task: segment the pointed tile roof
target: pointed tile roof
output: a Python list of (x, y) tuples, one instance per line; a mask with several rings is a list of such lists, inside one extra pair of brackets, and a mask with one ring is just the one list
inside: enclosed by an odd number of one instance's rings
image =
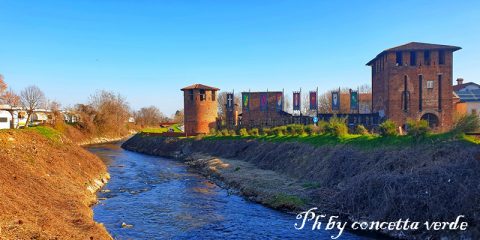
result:
[(461, 47), (455, 46), (445, 45), (435, 44), (416, 42), (411, 42), (406, 44), (387, 49), (383, 51), (379, 54), (373, 59), (366, 64), (366, 65), (370, 66), (373, 62), (376, 59), (383, 54), (389, 52), (402, 51), (423, 50), (449, 50), (456, 51), (461, 49)]
[(195, 84), (188, 86), (181, 89), (183, 91), (188, 90), (199, 89), (208, 90), (212, 90), (216, 91), (220, 90), (220, 89), (213, 87), (208, 86), (201, 84)]

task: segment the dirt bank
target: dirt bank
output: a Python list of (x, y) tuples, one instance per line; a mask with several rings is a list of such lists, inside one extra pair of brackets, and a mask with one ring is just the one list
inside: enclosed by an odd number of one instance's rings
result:
[(65, 139), (53, 137), (50, 139), (32, 130), (1, 130), (0, 135), (0, 197), (0, 239), (111, 239), (109, 235), (103, 226), (93, 221), (93, 213), (90, 207), (96, 200), (95, 191), (105, 184), (109, 177), (102, 161), (94, 155)]
[[(316, 147), (306, 144), (287, 142), (283, 143), (261, 142), (250, 140), (201, 140), (165, 138), (143, 135), (138, 135), (125, 142), (123, 148), (130, 150), (155, 155), (178, 158), (199, 169), (204, 173), (219, 180), (254, 200), (274, 207), (285, 208), (307, 208), (312, 205), (318, 207), (324, 212), (338, 213), (351, 220), (395, 221), (408, 218), (413, 221), (454, 221), (458, 215), (465, 215), (470, 225), (467, 232), (440, 231), (427, 233), (436, 236), (451, 236), (457, 239), (459, 235), (475, 238), (480, 237), (480, 148), (476, 145), (459, 141), (439, 142), (432, 144), (422, 144), (399, 148), (381, 148), (365, 150), (346, 145), (332, 145)], [(395, 235), (423, 239), (428, 236), (423, 232), (389, 232)]]

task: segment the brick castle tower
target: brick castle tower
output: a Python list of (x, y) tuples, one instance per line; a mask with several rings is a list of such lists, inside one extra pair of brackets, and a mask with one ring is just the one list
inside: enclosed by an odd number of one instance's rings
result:
[(216, 92), (220, 89), (200, 84), (195, 84), (181, 89), (184, 93), (184, 126), (186, 135), (191, 136), (201, 134), (208, 134), (211, 128), (215, 128), (218, 113)]
[(412, 42), (407, 44), (385, 50), (379, 54), (367, 64), (372, 70), (372, 110), (387, 118), (392, 120), (400, 126), (404, 126), (408, 119), (418, 120), (423, 119), (428, 121), (431, 128), (441, 131), (445, 131), (452, 127), (452, 123), (453, 105), (452, 100), (453, 96), (452, 92), (453, 66), (453, 52), (461, 49), (461, 47), (442, 45)]

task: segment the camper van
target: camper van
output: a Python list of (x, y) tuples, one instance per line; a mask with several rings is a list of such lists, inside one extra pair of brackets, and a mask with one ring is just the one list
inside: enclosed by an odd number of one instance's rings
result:
[(11, 114), (7, 111), (3, 110), (0, 110), (0, 129), (9, 129), (10, 127), (11, 122), (12, 118)]

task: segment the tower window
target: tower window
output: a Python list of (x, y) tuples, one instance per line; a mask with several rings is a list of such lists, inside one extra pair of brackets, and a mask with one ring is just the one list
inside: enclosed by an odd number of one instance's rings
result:
[(416, 53), (415, 51), (411, 51), (410, 54), (410, 65), (412, 66), (416, 66)]
[(430, 60), (431, 62), (430, 55), (430, 51), (426, 50), (425, 52), (424, 50), (424, 64), (426, 65), (430, 65)]
[(188, 93), (190, 101), (193, 101), (194, 99), (194, 91), (193, 90), (189, 90), (189, 93)]
[(216, 91), (213, 91), (212, 89), (212, 101), (216, 101)]
[(423, 76), (421, 75), (419, 75), (419, 84), (418, 82), (419, 88), (419, 111), (422, 111), (423, 109), (423, 105), (422, 107), (423, 102), (422, 97), (423, 99), (422, 95), (423, 87)]
[(434, 85), (434, 81), (427, 81), (427, 89), (433, 89)]
[(439, 52), (439, 56), (438, 63), (441, 64), (445, 64), (445, 52), (444, 50), (440, 50)]
[(438, 110), (441, 111), (442, 109), (442, 75), (438, 75)]
[(403, 111), (407, 112), (408, 110), (409, 101), (410, 95), (408, 89), (408, 77), (406, 76), (404, 76), (404, 91), (402, 93), (402, 107)]
[(200, 89), (200, 101), (205, 101), (206, 99), (205, 90), (204, 89)]
[(396, 53), (396, 62), (397, 66), (401, 66), (403, 63), (402, 54), (403, 53), (399, 51), (397, 52)]

